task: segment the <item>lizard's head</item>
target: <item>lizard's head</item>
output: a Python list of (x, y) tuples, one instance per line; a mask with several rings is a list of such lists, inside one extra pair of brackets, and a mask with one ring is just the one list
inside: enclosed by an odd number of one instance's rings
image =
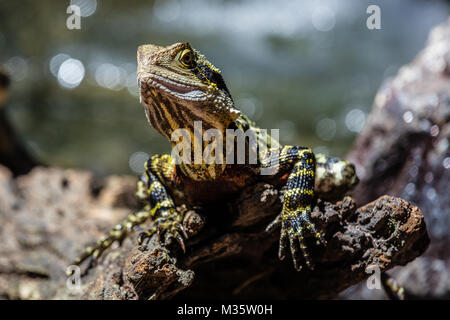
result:
[(167, 47), (163, 47), (150, 44), (139, 46), (137, 55), (138, 65), (137, 75), (141, 101), (146, 110), (147, 118), (154, 128), (169, 139), (173, 130), (180, 128), (192, 129), (195, 121), (202, 121), (202, 126), (204, 130), (211, 128), (224, 129), (232, 122), (237, 119), (240, 113), (235, 107), (230, 94), (218, 69), (214, 66), (201, 54), (187, 43), (177, 43)]

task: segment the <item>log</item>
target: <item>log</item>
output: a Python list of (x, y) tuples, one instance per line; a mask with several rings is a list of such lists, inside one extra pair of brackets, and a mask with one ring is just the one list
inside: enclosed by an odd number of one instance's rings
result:
[(137, 232), (107, 251), (93, 267), (82, 277), (80, 291), (66, 285), (65, 267), (89, 242), (93, 242), (138, 205), (134, 197), (136, 178), (124, 176), (112, 176), (100, 181), (89, 172), (37, 167), (28, 174), (15, 179), (6, 168), (0, 168), (0, 251), (0, 296), (12, 299), (116, 299), (275, 298), (332, 298), (344, 289), (371, 276), (366, 271), (367, 267), (376, 265), (382, 271), (410, 262), (425, 250), (429, 242), (422, 213), (417, 207), (399, 198), (384, 196), (358, 209), (353, 199), (348, 197), (334, 203), (318, 200), (312, 215), (313, 221), (324, 234), (327, 242), (326, 246), (316, 246), (312, 238), (305, 239), (311, 248), (311, 255), (316, 265), (313, 271), (305, 268), (299, 272), (295, 271), (289, 258), (279, 262), (277, 255), (278, 232), (268, 233), (264, 231), (266, 224), (272, 220), (281, 209), (280, 192), (271, 185), (262, 183), (249, 187), (236, 198), (226, 203), (219, 203), (200, 212), (188, 211), (184, 221), (190, 237), (186, 244), (186, 253), (182, 253), (175, 243), (164, 245), (155, 235), (147, 244), (137, 245)]

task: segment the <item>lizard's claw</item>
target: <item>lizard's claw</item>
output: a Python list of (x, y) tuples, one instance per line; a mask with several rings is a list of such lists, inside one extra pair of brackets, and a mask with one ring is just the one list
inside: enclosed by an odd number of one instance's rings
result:
[(163, 236), (165, 240), (165, 244), (169, 243), (172, 238), (176, 240), (179, 244), (184, 253), (185, 249), (184, 239), (187, 239), (187, 235), (182, 224), (182, 219), (179, 213), (175, 209), (171, 208), (164, 212), (162, 212), (160, 216), (156, 218), (152, 226), (144, 232), (140, 233), (137, 241), (141, 244), (143, 243), (145, 239), (149, 238), (156, 233), (159, 237)]
[(320, 243), (325, 244), (325, 241), (320, 233), (316, 229), (314, 225), (309, 219), (310, 210), (304, 209), (300, 209), (292, 212), (285, 210), (278, 216), (275, 219), (266, 229), (266, 231), (272, 231), (276, 226), (281, 224), (279, 251), (278, 255), (280, 260), (284, 260), (286, 253), (286, 249), (289, 245), (292, 256), (295, 269), (299, 271), (302, 269), (298, 247), (300, 247), (303, 257), (308, 268), (312, 270), (314, 266), (311, 260), (306, 246), (304, 242), (304, 237), (305, 229), (308, 233), (312, 233), (314, 236)]

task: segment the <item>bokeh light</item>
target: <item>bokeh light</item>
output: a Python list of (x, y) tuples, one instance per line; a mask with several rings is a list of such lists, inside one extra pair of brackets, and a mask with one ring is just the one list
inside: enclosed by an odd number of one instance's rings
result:
[(79, 7), (80, 9), (80, 13), (81, 17), (88, 17), (94, 14), (97, 8), (97, 0), (71, 0), (70, 3), (71, 5), (75, 5)]
[(349, 131), (357, 133), (361, 131), (364, 126), (365, 122), (366, 115), (365, 114), (362, 110), (358, 109), (354, 109), (347, 113), (347, 114), (345, 118), (345, 122), (346, 126)]
[(410, 111), (406, 111), (403, 115), (403, 120), (407, 123), (411, 123), (413, 121), (414, 117), (413, 113)]
[(109, 63), (105, 63), (98, 66), (95, 72), (95, 77), (97, 84), (105, 88), (113, 90), (119, 90), (125, 87), (127, 82), (127, 75), (125, 70), (112, 64)]
[(440, 130), (438, 125), (432, 125), (430, 129), (430, 132), (431, 136), (435, 137), (439, 135)]
[(83, 64), (80, 60), (69, 58), (62, 63), (59, 68), (57, 77), (60, 85), (66, 88), (72, 89), (78, 86), (82, 81), (85, 75), (85, 69)]
[(28, 73), (28, 64), (26, 60), (22, 57), (18, 56), (11, 57), (13, 58), (8, 59), (4, 65), (5, 68), (11, 76), (14, 81), (19, 81), (23, 80), (27, 77)]
[(50, 70), (52, 74), (56, 77), (58, 76), (58, 72), (60, 67), (63, 62), (71, 58), (70, 57), (68, 54), (60, 53), (51, 58), (49, 65)]
[(415, 195), (414, 194), (416, 191), (416, 187), (414, 183), (408, 183), (405, 187), (404, 192), (409, 196)]
[(141, 151), (137, 151), (132, 154), (129, 158), (129, 166), (130, 168), (134, 173), (141, 174), (146, 171), (145, 170), (145, 162), (149, 159), (149, 155), (146, 153)]
[(445, 169), (449, 169), (450, 167), (450, 157), (446, 157), (443, 161), (443, 165)]
[(335, 14), (333, 10), (328, 7), (322, 6), (318, 6), (320, 7), (315, 8), (312, 14), (311, 20), (313, 25), (317, 30), (325, 32), (332, 30), (335, 26)]
[(335, 137), (336, 133), (336, 128), (337, 128), (335, 120), (328, 118), (324, 118), (320, 120), (319, 120), (316, 126), (316, 135), (321, 139), (325, 141), (330, 141)]

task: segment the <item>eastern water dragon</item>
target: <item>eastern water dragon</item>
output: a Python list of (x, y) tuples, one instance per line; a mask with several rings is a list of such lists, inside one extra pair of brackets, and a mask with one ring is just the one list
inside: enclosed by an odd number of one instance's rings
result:
[[(177, 43), (166, 47), (148, 44), (140, 46), (137, 53), (138, 65), (137, 75), (141, 101), (150, 124), (176, 147), (180, 139), (174, 139), (174, 134), (183, 128), (182, 135), (190, 143), (193, 151), (199, 144), (205, 148), (205, 142), (197, 139), (195, 123), (201, 123), (201, 137), (208, 129), (214, 129), (225, 138), (227, 130), (233, 129), (254, 134), (257, 138), (255, 143), (247, 141), (246, 152), (255, 149), (263, 142), (270, 146), (264, 154), (258, 153), (254, 163), (236, 163), (224, 157), (219, 161), (209, 161), (203, 157), (200, 162), (191, 160), (195, 157), (183, 155), (186, 161), (176, 161), (172, 155), (154, 155), (146, 163), (146, 170), (138, 182), (137, 196), (143, 203), (142, 209), (130, 215), (93, 246), (89, 247), (74, 263), (78, 265), (88, 258), (97, 259), (114, 241), (122, 239), (136, 227), (151, 218), (153, 222), (150, 228), (139, 235), (139, 243), (155, 234), (164, 235), (166, 240), (175, 239), (184, 251), (186, 235), (182, 223), (184, 213), (175, 208), (182, 204), (193, 206), (216, 202), (237, 194), (246, 186), (260, 182), (268, 182), (281, 189), (284, 193), (281, 213), (267, 227), (268, 232), (280, 225), (279, 258), (283, 259), (290, 250), (295, 269), (300, 270), (304, 264), (312, 270), (314, 265), (304, 241), (306, 236), (316, 237), (316, 245), (325, 245), (323, 238), (310, 219), (310, 213), (316, 197), (339, 199), (358, 182), (354, 167), (350, 162), (322, 154), (314, 154), (310, 148), (297, 146), (281, 146), (278, 141), (259, 128), (243, 114), (235, 104), (219, 70), (188, 43)], [(230, 141), (215, 141), (215, 152), (223, 151), (227, 154)], [(274, 169), (272, 174), (266, 174), (263, 170)], [(235, 154), (239, 148), (231, 148)], [(236, 159), (232, 153), (232, 160)]]

